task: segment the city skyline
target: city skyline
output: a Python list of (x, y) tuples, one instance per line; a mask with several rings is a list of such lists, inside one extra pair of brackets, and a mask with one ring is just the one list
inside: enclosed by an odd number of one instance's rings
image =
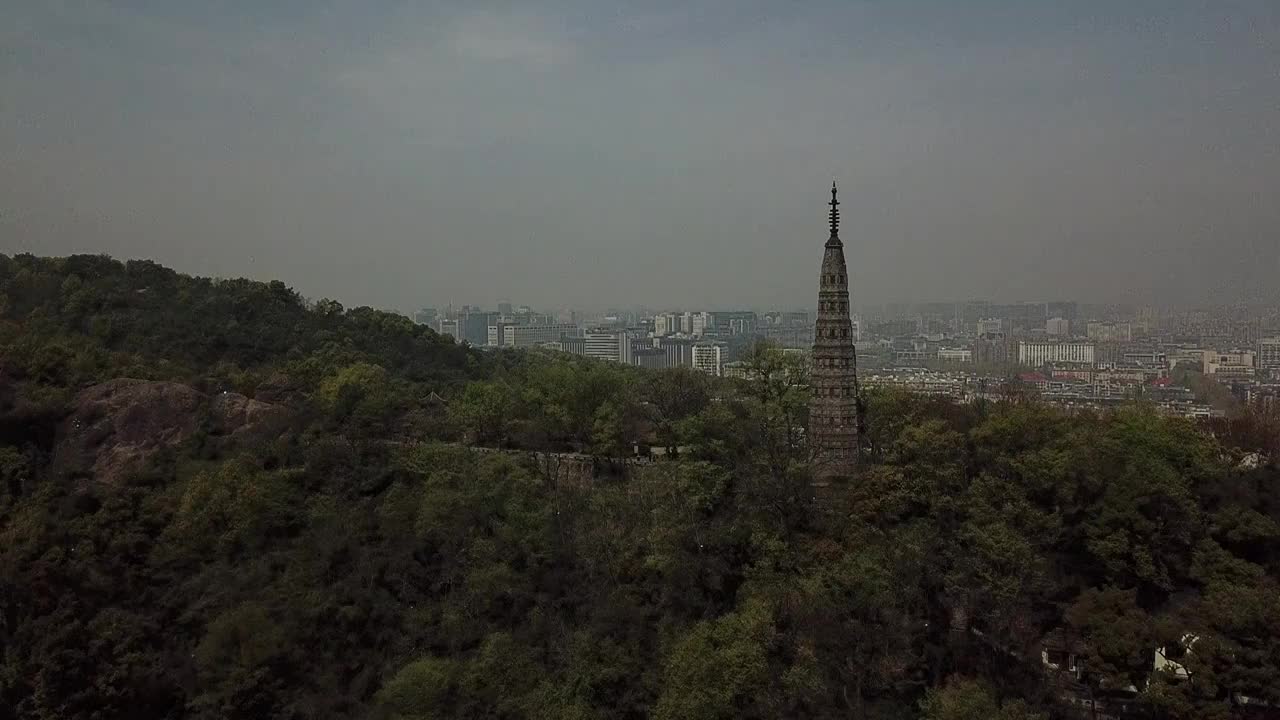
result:
[[(1059, 303), (1074, 303), (1084, 308), (1110, 309), (1127, 308), (1135, 312), (1143, 309), (1171, 313), (1213, 312), (1243, 308), (1255, 310), (1280, 310), (1280, 303), (1264, 300), (1245, 302), (1195, 302), (1151, 303), (1093, 302), (1067, 297), (1051, 299), (995, 300), (985, 299), (927, 300), (909, 300), (886, 302), (860, 302), (851, 298), (851, 310), (854, 314), (910, 311), (918, 314), (922, 308), (944, 306), (989, 305), (999, 307), (1053, 305)], [(593, 316), (603, 316), (618, 312), (648, 316), (665, 313), (751, 311), (763, 314), (774, 312), (815, 312), (816, 304), (811, 300), (808, 305), (786, 306), (755, 305), (727, 302), (714, 302), (707, 305), (690, 305), (643, 303), (628, 305), (611, 304), (602, 301), (593, 305), (583, 306), (539, 306), (517, 302), (513, 305), (535, 313), (581, 312)], [(459, 313), (468, 307), (480, 311), (498, 311), (498, 306), (511, 301), (504, 299), (488, 302), (426, 303), (410, 308), (379, 308), (392, 312), (410, 315), (424, 308), (444, 312), (449, 309)]]

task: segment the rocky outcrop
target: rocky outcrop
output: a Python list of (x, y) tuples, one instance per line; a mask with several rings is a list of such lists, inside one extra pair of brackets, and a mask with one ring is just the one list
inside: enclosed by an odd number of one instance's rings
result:
[(211, 429), (215, 435), (241, 436), (268, 425), (275, 425), (286, 416), (284, 409), (278, 405), (250, 398), (236, 393), (222, 392), (212, 398), (210, 405)]
[(1242, 470), (1254, 470), (1266, 465), (1268, 461), (1267, 457), (1261, 453), (1257, 452), (1251, 452), (1244, 455), (1237, 464), (1237, 469)]
[(284, 404), (289, 404), (301, 398), (303, 393), (299, 387), (291, 378), (281, 373), (275, 373), (255, 388), (254, 393), (255, 399), (262, 402), (279, 405)]
[(194, 389), (182, 384), (131, 379), (117, 379), (85, 389), (77, 396), (73, 410), (60, 427), (54, 459), (55, 467), (66, 473), (80, 475), (88, 473), (95, 481), (116, 485), (131, 470), (163, 448), (174, 446), (190, 438), (196, 431), (205, 397)]
[(85, 389), (77, 396), (72, 411), (60, 426), (54, 456), (54, 467), (64, 474), (91, 478), (95, 482), (117, 484), (158, 452), (181, 444), (192, 438), (207, 418), (210, 434), (241, 437), (283, 415), (283, 408), (232, 393), (223, 393), (212, 399), (185, 384), (133, 379), (117, 379)]

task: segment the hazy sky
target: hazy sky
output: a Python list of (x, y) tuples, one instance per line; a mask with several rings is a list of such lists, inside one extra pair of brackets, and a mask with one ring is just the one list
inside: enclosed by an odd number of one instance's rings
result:
[(309, 296), (394, 308), (510, 300), (544, 306), (809, 306), (814, 303), (831, 177), (841, 179), (844, 238), (856, 300), (1234, 298), (1280, 287), (1280, 3), (1275, 0), (951, 0), (610, 2), (606, 0), (430, 3), (315, 0), (0, 0), (0, 252), (97, 252), (154, 259), (188, 273), (282, 279)]

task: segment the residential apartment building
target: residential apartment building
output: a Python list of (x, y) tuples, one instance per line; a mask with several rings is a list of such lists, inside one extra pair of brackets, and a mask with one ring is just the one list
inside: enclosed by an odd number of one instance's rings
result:
[(1272, 337), (1262, 339), (1258, 341), (1257, 357), (1257, 366), (1260, 368), (1271, 369), (1280, 369), (1280, 337)]
[(653, 320), (654, 324), (653, 335), (656, 337), (663, 337), (669, 335), (679, 333), (679, 316), (673, 313), (662, 313), (654, 316)]
[(715, 376), (721, 376), (723, 371), (723, 354), (721, 345), (705, 343), (700, 343), (692, 346), (692, 364), (695, 369)]

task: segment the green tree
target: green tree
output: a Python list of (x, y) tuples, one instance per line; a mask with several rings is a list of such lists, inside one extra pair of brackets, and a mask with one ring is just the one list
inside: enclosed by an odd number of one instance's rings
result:
[(457, 692), (459, 670), (455, 661), (440, 658), (426, 657), (409, 663), (396, 672), (383, 686), (376, 698), (378, 703), (390, 710), (392, 717), (398, 720), (433, 720), (455, 716), (449, 710), (453, 700), (450, 696)]
[(1150, 615), (1138, 605), (1135, 590), (1108, 588), (1089, 590), (1081, 594), (1074, 604), (1067, 610), (1065, 618), (1074, 636), (1082, 639), (1086, 651), (1084, 662), (1091, 680), (1101, 688), (1120, 689), (1127, 687), (1141, 688), (1145, 686), (1152, 670), (1152, 654), (1157, 645), (1157, 629)]
[(501, 382), (474, 382), (467, 385), (462, 395), (449, 404), (449, 417), (478, 443), (504, 445), (508, 440), (514, 418), (515, 396), (509, 386)]
[(681, 438), (680, 427), (681, 423), (706, 408), (711, 398), (710, 386), (707, 374), (684, 367), (665, 370), (655, 373), (645, 388), (644, 397), (654, 411), (655, 433), (658, 441), (670, 456), (675, 454)]
[(1047, 720), (1048, 715), (1031, 711), (1024, 702), (1017, 700), (1002, 702), (997, 698), (990, 688), (972, 679), (955, 677), (951, 679), (942, 688), (930, 690), (921, 706), (925, 720)]
[(673, 647), (664, 667), (664, 687), (653, 716), (661, 720), (761, 717), (771, 705), (770, 688), (769, 655), (775, 632), (771, 609), (762, 602), (751, 602), (738, 611), (717, 619), (697, 624)]

